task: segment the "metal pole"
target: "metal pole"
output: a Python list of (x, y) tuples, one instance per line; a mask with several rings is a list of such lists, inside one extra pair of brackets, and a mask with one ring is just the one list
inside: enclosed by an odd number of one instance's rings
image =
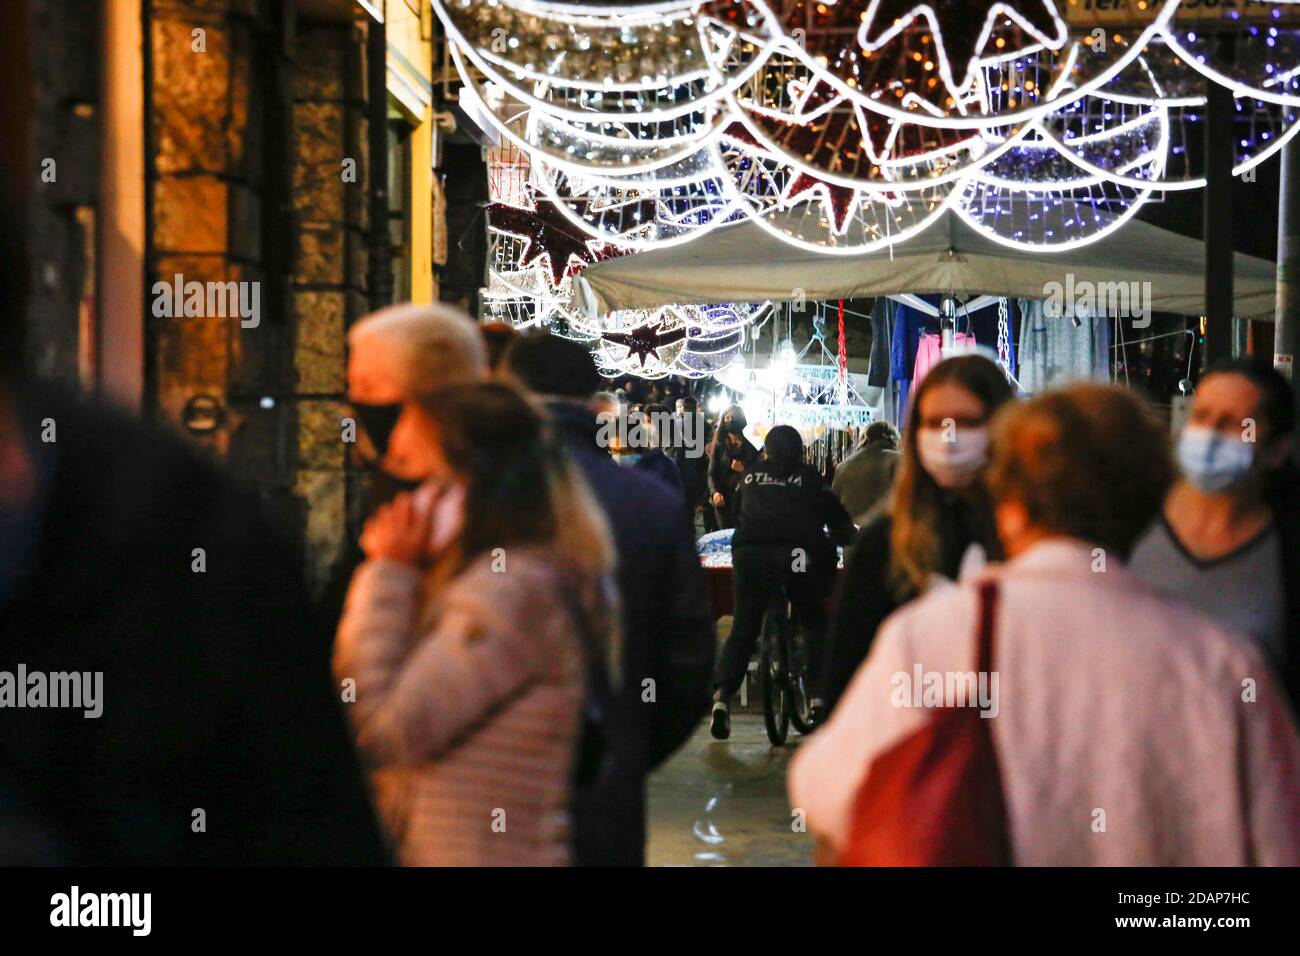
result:
[(1279, 207), (1278, 267), (1275, 338), (1275, 367), (1295, 385), (1294, 358), (1300, 345), (1300, 154), (1292, 141), (1282, 149)]
[(389, 232), (387, 86), (386, 49), (386, 25), (372, 17), (367, 22), (368, 153), (370, 187), (369, 206), (370, 232), (368, 274), (368, 297), (372, 309), (381, 308), (391, 303), (393, 283), (391, 265), (391, 238)]
[(1206, 80), (1207, 98), (1205, 132), (1205, 153), (1207, 184), (1204, 200), (1206, 311), (1207, 322), (1205, 336), (1207, 365), (1232, 357), (1232, 322), (1234, 307), (1234, 251), (1232, 205), (1234, 151), (1233, 130), (1235, 103), (1231, 90), (1215, 82)]
[(940, 304), (940, 323), (941, 353), (945, 358), (951, 355), (956, 346), (957, 314), (957, 302), (956, 297), (950, 294), (942, 297)]

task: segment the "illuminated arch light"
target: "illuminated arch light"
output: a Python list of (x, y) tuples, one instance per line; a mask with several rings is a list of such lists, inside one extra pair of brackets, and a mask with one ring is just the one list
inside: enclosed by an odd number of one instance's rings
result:
[(662, 184), (649, 179), (621, 179), (569, 175), (540, 160), (534, 166), (535, 179), (543, 193), (559, 208), (574, 225), (595, 239), (633, 250), (659, 248), (691, 241), (704, 232), (736, 215), (736, 201), (728, 195), (721, 175), (706, 156), (695, 178), (683, 180), (671, 175)]
[[(614, 119), (624, 122), (661, 122), (686, 113), (702, 111), (726, 92), (744, 83), (774, 47), (780, 35), (764, 13), (744, 0), (723, 7), (748, 14), (736, 21), (711, 16), (707, 5), (689, 4), (622, 12), (610, 7), (541, 8), (521, 13), (526, 5), (508, 0), (484, 3), (479, 0), (455, 0), (435, 3), (444, 21), (462, 80), (474, 82), (463, 60), (523, 103), (562, 121), (585, 123)], [(736, 43), (741, 30), (747, 30), (748, 45)]]
[[(996, 94), (1025, 63), (1055, 52), (1027, 49), (983, 62), (962, 79), (969, 90), (982, 89), (981, 113), (979, 126), (918, 107), (902, 122), (883, 125), (860, 104), (864, 91), (839, 88), (827, 62), (790, 69), (787, 37), (781, 51), (762, 62), (764, 71), (780, 70), (788, 97), (727, 93), (706, 117), (677, 103), (660, 120), (683, 135), (645, 141), (648, 124), (601, 121), (600, 127), (554, 115), (555, 103), (539, 99), (508, 124), (509, 140), (534, 155), (543, 191), (584, 235), (616, 242), (623, 251), (687, 241), (739, 216), (749, 216), (787, 242), (833, 255), (893, 243), (919, 230), (956, 198), (967, 214), (1001, 208), (1006, 197), (1016, 192), (1027, 224), (1056, 220), (1073, 228), (1072, 211), (1099, 207), (1111, 212), (1139, 204), (1150, 185), (1191, 189), (1198, 181), (1170, 164), (1170, 131), (1198, 102), (1139, 74), (1152, 71), (1128, 49), (1120, 58), (1143, 69), (1114, 70), (1103, 86), (1075, 66), (1053, 91), (1056, 107), (1025, 124), (1025, 111), (1006, 112)], [(836, 111), (850, 110), (859, 128), (858, 141), (881, 182), (864, 182), (784, 150), (768, 133), (783, 126), (797, 137), (825, 133), (809, 127)], [(1239, 140), (1238, 170), (1263, 160), (1295, 132), (1294, 114), (1271, 103), (1238, 99), (1250, 131)], [(994, 215), (992, 231), (1014, 245), (1050, 246), (1061, 231), (1040, 226), (1031, 238), (1023, 228), (1004, 229), (1002, 217)], [(761, 49), (769, 37), (750, 31), (725, 54), (751, 66), (763, 58), (745, 53), (746, 44)], [(1085, 123), (1114, 96), (1116, 118), (1091, 131)], [(777, 229), (767, 219), (774, 210), (804, 209), (806, 215)], [(555, 14), (555, 5), (509, 2)], [(554, 296), (565, 294), (550, 262)], [(688, 103), (703, 80), (682, 87)], [(921, 123), (946, 133), (931, 140)], [(1162, 42), (1147, 49), (1152, 58), (1167, 47)], [(1065, 168), (1048, 151), (1053, 149), (1075, 169)], [(1087, 235), (1072, 235), (1066, 244), (1088, 241)], [(539, 278), (536, 270), (504, 270)], [(882, 49), (889, 38), (874, 34), (876, 44)], [(719, 2), (710, 11), (732, 7)]]
[[(895, 119), (956, 129), (972, 129), (1032, 120), (1054, 109), (1062, 99), (1103, 86), (1123, 69), (1172, 17), (1179, 0), (1153, 0), (1149, 23), (1138, 29), (1120, 32), (1120, 42), (1110, 42), (1104, 53), (1081, 53), (1086, 37), (1065, 41), (1066, 26), (1058, 11), (1063, 0), (1017, 0), (1013, 3), (978, 0), (949, 5), (940, 14), (929, 3), (906, 0), (873, 0), (863, 15), (860, 4), (798, 0), (790, 9), (784, 24), (787, 34), (802, 29), (805, 43), (791, 46), (844, 95)], [(1004, 69), (1011, 63), (1034, 78), (1032, 86), (1023, 88), (1018, 98), (996, 96), (996, 87), (986, 86), (981, 97), (972, 95), (981, 83), (980, 69)], [(932, 38), (946, 38), (945, 44), (969, 45), (971, 58), (954, 70), (950, 55), (940, 55)], [(856, 27), (854, 39), (845, 43), (842, 31)], [(1001, 23), (1010, 20), (1013, 30), (999, 33)], [(839, 35), (826, 31), (839, 26)], [(944, 96), (932, 95), (942, 87)]]
[(748, 141), (754, 149), (826, 181), (853, 188), (887, 183), (898, 188), (925, 189), (939, 181), (953, 181), (988, 154), (992, 143), (1004, 138), (991, 130), (967, 131), (942, 130), (881, 119), (842, 98), (829, 100), (815, 109), (803, 111), (808, 102), (787, 113), (755, 108), (733, 98), (729, 101), (740, 120), (722, 132), (724, 139)]
[[(1164, 176), (1170, 149), (1170, 118), (1165, 108), (1128, 103), (1113, 103), (1095, 95), (1071, 105), (1077, 109), (1055, 114), (1050, 125), (1045, 122), (1035, 128), (1036, 146), (1050, 148), (1088, 175), (1139, 190), (1148, 189), (1159, 182), (1167, 189), (1186, 188), (1186, 184), (1167, 181)], [(1008, 186), (1015, 177), (1003, 174), (1000, 185)], [(1063, 179), (1058, 183), (1063, 187), (1068, 185)], [(991, 168), (981, 172), (991, 175)]]
[[(770, 305), (667, 306), (656, 310), (630, 310), (613, 313), (600, 321), (594, 341), (593, 355), (601, 372), (611, 378), (629, 375), (652, 379), (675, 375), (691, 378), (708, 377), (731, 365), (744, 347), (746, 329), (770, 312)], [(640, 351), (623, 339), (637, 331), (643, 336), (659, 333), (672, 340), (659, 347), (646, 351), (648, 340), (640, 342)]]
[(1056, 191), (1046, 191), (1029, 199), (1024, 192), (976, 181), (970, 183), (961, 203), (953, 208), (966, 222), (992, 240), (1010, 248), (1041, 253), (1061, 252), (1086, 246), (1115, 232), (1128, 222), (1151, 196), (1153, 190), (1137, 191), (1101, 180), (1089, 186)]
[(453, 44), (449, 48), (453, 61), (465, 82), (462, 92), (502, 138), (519, 149), (542, 154), (552, 163), (565, 169), (580, 172), (596, 169), (618, 170), (624, 173), (642, 172), (671, 165), (690, 155), (706, 137), (716, 131), (716, 122), (709, 125), (702, 131), (688, 127), (678, 136), (664, 136), (652, 141), (605, 135), (592, 130), (585, 130), (538, 110), (521, 110), (511, 123), (501, 119), (491, 105), (487, 90), (479, 87), (472, 73), (466, 74), (459, 49)]
[[(720, 152), (721, 159), (733, 173), (730, 186), (738, 202), (744, 203), (752, 220), (770, 234), (791, 245), (824, 254), (857, 254), (893, 244), (922, 230), (941, 215), (955, 194), (951, 184), (941, 184), (923, 192), (904, 192), (885, 189), (853, 190), (847, 197), (831, 184), (808, 177), (805, 172), (733, 146)], [(774, 215), (792, 210), (803, 210), (803, 216)]]
[[(1162, 107), (1168, 111), (1172, 140), (1170, 161), (1161, 182), (1165, 189), (1193, 189), (1205, 186), (1205, 179), (1195, 172), (1181, 132), (1184, 124), (1202, 122), (1205, 108), (1204, 82), (1205, 74), (1191, 65), (1161, 37), (1151, 43), (1133, 66), (1098, 94), (1115, 101)], [(1295, 134), (1300, 107), (1257, 98), (1247, 89), (1235, 88), (1236, 119), (1234, 175), (1242, 175), (1276, 154)], [(1294, 86), (1300, 91), (1300, 79)]]
[(534, 84), (552, 84), (594, 90), (616, 86), (627, 89), (649, 89), (700, 80), (716, 83), (719, 77), (707, 54), (720, 44), (730, 45), (726, 35), (742, 29), (756, 37), (775, 30), (763, 7), (741, 0), (721, 6), (740, 15), (734, 18), (716, 18), (708, 9), (713, 5), (691, 2), (626, 6), (528, 3), (524, 0), (434, 0), (451, 40), (468, 49), (475, 61)]

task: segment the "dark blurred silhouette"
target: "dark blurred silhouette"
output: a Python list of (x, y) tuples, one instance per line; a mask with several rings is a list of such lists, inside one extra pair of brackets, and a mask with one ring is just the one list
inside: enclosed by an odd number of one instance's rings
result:
[(0, 388), (0, 672), (102, 672), (102, 715), (87, 719), (82, 708), (17, 708), (11, 699), (0, 715), (0, 779), (6, 788), (0, 833), (13, 833), (14, 821), (41, 838), (11, 849), (14, 861), (80, 864), (381, 864), (387, 859), (328, 669), (328, 649), (310, 635), (298, 549), (264, 518), (256, 498), (233, 487), (208, 461), (173, 437), (23, 377), (20, 358), (25, 277), (23, 200), (39, 168), (27, 153), (32, 102), (24, 5), (19, 4), (0, 33), (0, 94), (6, 104), (6, 131), (0, 146)]
[(710, 502), (714, 508), (719, 529), (735, 528), (738, 518), (738, 490), (746, 472), (759, 458), (759, 450), (743, 435), (748, 423), (743, 409), (739, 405), (730, 407), (723, 412), (715, 437), (708, 467), (707, 478)]

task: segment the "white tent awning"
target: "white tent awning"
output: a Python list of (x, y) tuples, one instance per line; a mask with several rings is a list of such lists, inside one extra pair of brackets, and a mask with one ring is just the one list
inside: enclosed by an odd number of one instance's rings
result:
[[(593, 315), (628, 309), (653, 309), (664, 305), (866, 298), (899, 293), (981, 295), (1045, 299), (1053, 282), (1073, 288), (1103, 288), (1113, 283), (1150, 283), (1148, 302), (1143, 294), (1143, 306), (1154, 311), (1198, 315), (1205, 314), (1204, 243), (1133, 219), (1096, 243), (1061, 252), (1029, 253), (998, 243), (950, 212), (921, 233), (886, 249), (859, 255), (828, 255), (791, 246), (751, 221), (726, 227), (692, 242), (606, 261), (585, 269), (578, 279), (578, 296)], [(1235, 311), (1239, 316), (1268, 317), (1275, 311), (1276, 267), (1269, 261), (1239, 254), (1235, 258)]]

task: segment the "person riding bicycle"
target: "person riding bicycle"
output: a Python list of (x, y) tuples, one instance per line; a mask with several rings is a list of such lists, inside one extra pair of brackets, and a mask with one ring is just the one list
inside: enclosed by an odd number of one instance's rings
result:
[[(803, 461), (803, 439), (791, 426), (778, 426), (767, 433), (763, 457), (748, 470), (739, 486), (737, 507), (738, 523), (732, 539), (734, 606), (733, 626), (715, 673), (711, 733), (719, 740), (730, 736), (729, 699), (740, 688), (761, 631), (764, 616), (775, 595), (787, 594), (805, 633), (809, 665), (819, 668), (828, 622), (825, 604), (831, 590), (838, 559), (836, 544), (848, 544), (855, 530), (852, 519), (817, 471)], [(822, 702), (817, 698), (810, 701), (814, 724), (821, 716)], [(808, 675), (815, 687), (815, 674)]]

